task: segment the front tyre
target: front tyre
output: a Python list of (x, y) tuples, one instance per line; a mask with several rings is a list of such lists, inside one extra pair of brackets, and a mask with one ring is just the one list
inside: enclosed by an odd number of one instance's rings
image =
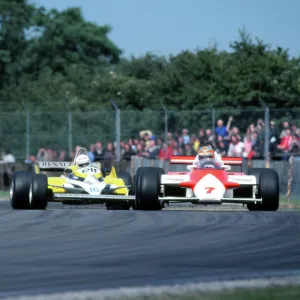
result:
[(250, 211), (277, 211), (279, 207), (279, 177), (277, 172), (273, 169), (268, 169), (259, 168), (255, 169), (250, 169), (248, 174), (255, 176), (258, 183), (259, 183), (258, 188), (258, 192), (257, 197), (262, 198), (262, 202), (257, 204), (251, 203), (247, 205), (247, 206)]
[(278, 174), (275, 170), (271, 170), (268, 172), (263, 172), (260, 177), (260, 193), (262, 198), (262, 202), (263, 210), (270, 211), (277, 211), (279, 207), (279, 178)]
[(159, 201), (160, 189), (160, 178), (163, 173), (164, 175), (164, 171), (162, 168), (150, 167), (145, 167), (137, 169), (137, 174), (135, 180), (135, 209), (140, 210), (162, 210), (163, 207)]
[(34, 172), (26, 171), (17, 171), (13, 173), (10, 189), (10, 199), (11, 207), (14, 209), (29, 209), (29, 193), (30, 183), (32, 178), (35, 174)]
[(46, 175), (44, 174), (37, 174), (32, 178), (29, 193), (29, 200), (30, 208), (32, 209), (41, 210), (45, 210), (47, 206), (48, 202), (47, 195), (48, 197), (48, 180)]

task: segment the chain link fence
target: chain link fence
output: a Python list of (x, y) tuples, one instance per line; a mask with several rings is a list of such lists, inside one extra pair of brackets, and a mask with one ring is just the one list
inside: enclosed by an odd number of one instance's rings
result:
[(231, 127), (237, 127), (243, 136), (251, 123), (262, 127), (260, 134), (263, 140), (268, 143), (269, 121), (273, 121), (281, 127), (283, 120), (300, 126), (300, 108), (270, 110), (266, 108), (249, 110), (233, 109), (211, 109), (199, 111), (151, 110), (139, 111), (121, 111), (118, 115), (115, 110), (86, 112), (34, 112), (0, 113), (0, 145), (2, 149), (9, 148), (17, 159), (23, 160), (30, 154), (36, 155), (38, 149), (42, 147), (51, 148), (57, 151), (64, 150), (71, 152), (77, 144), (88, 148), (90, 144), (100, 140), (104, 146), (110, 141), (115, 143), (119, 139), (126, 142), (130, 139), (140, 138), (139, 132), (143, 130), (150, 130), (158, 137), (164, 139), (168, 132), (180, 134), (183, 128), (187, 128), (190, 135), (198, 135), (200, 129), (215, 131), (217, 119), (223, 119), (225, 127), (230, 116), (232, 117)]

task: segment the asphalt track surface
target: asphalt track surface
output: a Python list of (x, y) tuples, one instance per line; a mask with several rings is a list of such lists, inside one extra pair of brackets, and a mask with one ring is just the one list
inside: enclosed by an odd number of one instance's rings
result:
[(91, 290), (105, 288), (133, 287), (205, 281), (240, 279), (268, 276), (282, 276), (300, 274), (300, 211), (259, 212), (237, 211), (168, 211), (154, 212), (132, 211), (108, 211), (101, 209), (51, 209), (44, 211), (12, 211), (8, 202), (0, 202), (0, 235), (1, 239), (0, 262), (0, 297), (71, 291)]

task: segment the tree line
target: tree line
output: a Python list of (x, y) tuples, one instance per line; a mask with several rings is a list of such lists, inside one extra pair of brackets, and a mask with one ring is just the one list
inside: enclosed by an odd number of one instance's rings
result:
[(3, 111), (22, 111), (26, 108), (32, 111), (53, 111), (69, 109), (75, 111), (112, 110), (110, 99), (114, 99), (122, 110), (161, 109), (161, 102), (170, 109), (183, 110), (215, 108), (250, 108), (259, 106), (259, 99), (264, 100), (270, 108), (291, 108), (299, 105), (300, 87), (300, 59), (289, 55), (288, 49), (273, 48), (260, 39), (254, 38), (244, 30), (240, 30), (237, 40), (230, 44), (230, 51), (221, 51), (216, 46), (192, 51), (183, 51), (177, 55), (159, 56), (149, 53), (141, 57), (124, 58), (122, 49), (112, 42), (108, 36), (112, 29), (109, 25), (99, 25), (85, 20), (80, 8), (72, 7), (60, 12), (55, 9), (48, 10), (25, 0), (1, 0), (0, 5), (0, 104)]

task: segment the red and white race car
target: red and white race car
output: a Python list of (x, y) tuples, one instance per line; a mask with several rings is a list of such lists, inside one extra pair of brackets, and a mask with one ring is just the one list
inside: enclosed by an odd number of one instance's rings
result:
[[(140, 167), (137, 171), (134, 182), (135, 196), (135, 209), (146, 210), (159, 210), (163, 208), (164, 204), (175, 203), (209, 204), (236, 203), (247, 204), (247, 208), (251, 211), (256, 210), (265, 210), (276, 211), (279, 207), (279, 178), (278, 174), (274, 169), (264, 168), (249, 168), (247, 174), (243, 173), (242, 166), (243, 162), (242, 158), (232, 157), (221, 157), (224, 164), (222, 167), (214, 158), (205, 159), (197, 164), (193, 164), (194, 160), (194, 156), (171, 156), (170, 164), (190, 164), (187, 171), (183, 172), (168, 172), (166, 175), (162, 168), (152, 167)], [(232, 172), (231, 166), (239, 166), (239, 172)]]

